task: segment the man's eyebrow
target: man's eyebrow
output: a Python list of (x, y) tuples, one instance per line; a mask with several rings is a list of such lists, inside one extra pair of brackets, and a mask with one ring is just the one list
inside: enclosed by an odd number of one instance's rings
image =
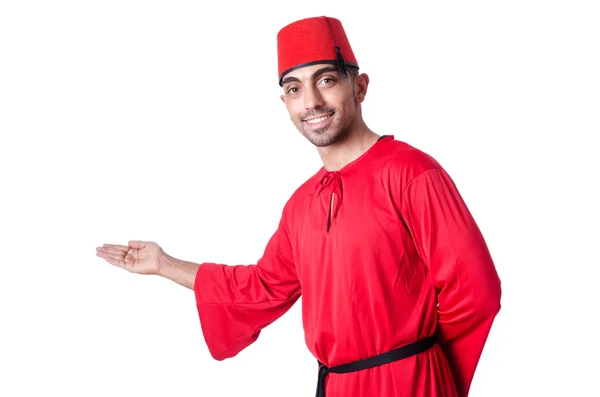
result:
[[(336, 68), (331, 66), (327, 66), (317, 70), (310, 77), (311, 81), (323, 74), (331, 72), (336, 72), (339, 70)], [(298, 78), (291, 76), (289, 76), (282, 80), (281, 86), (282, 85), (283, 86), (288, 83), (292, 82), (296, 82), (301, 83), (301, 82)]]
[(281, 84), (282, 86), (288, 83), (292, 82), (296, 82), (300, 83), (301, 82), (298, 78), (291, 76), (289, 77), (285, 77), (287, 78), (283, 79)]
[(336, 68), (331, 66), (327, 66), (329, 67), (326, 67), (319, 69), (312, 74), (311, 79), (314, 79), (319, 76), (326, 73), (332, 72), (336, 72), (339, 70)]

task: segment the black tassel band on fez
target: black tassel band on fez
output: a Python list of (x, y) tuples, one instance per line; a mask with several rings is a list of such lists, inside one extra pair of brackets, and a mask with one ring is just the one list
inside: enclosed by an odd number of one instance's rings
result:
[(334, 42), (334, 47), (336, 51), (337, 56), (336, 56), (338, 67), (339, 70), (342, 75), (346, 75), (347, 73), (346, 62), (341, 53), (339, 46), (338, 46), (334, 35), (328, 18), (324, 17), (325, 18), (329, 28), (332, 38)]
[(338, 66), (342, 75), (346, 75), (347, 74), (346, 63), (340, 51), (340, 47), (336, 46), (335, 47), (337, 54), (337, 58)]

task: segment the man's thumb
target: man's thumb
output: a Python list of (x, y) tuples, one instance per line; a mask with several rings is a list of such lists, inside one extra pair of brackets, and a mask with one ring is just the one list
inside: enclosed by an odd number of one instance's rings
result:
[(129, 241), (128, 244), (129, 247), (137, 249), (141, 249), (145, 247), (146, 246), (146, 242), (144, 241), (138, 241), (132, 240), (134, 241)]

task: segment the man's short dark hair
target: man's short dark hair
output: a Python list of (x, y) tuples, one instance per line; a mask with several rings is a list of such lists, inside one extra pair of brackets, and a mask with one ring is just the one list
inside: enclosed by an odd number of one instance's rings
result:
[(342, 66), (338, 64), (336, 66), (338, 72), (344, 79), (348, 79), (349, 77), (353, 79), (358, 75), (359, 69), (358, 67), (349, 65), (344, 65), (344, 67), (340, 67)]

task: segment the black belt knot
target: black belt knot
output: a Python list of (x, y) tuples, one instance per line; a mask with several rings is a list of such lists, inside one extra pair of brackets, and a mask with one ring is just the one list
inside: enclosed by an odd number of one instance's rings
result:
[(388, 352), (364, 359), (341, 365), (329, 368), (319, 361), (318, 382), (317, 386), (316, 397), (326, 397), (325, 390), (325, 384), (327, 376), (330, 372), (335, 373), (348, 373), (370, 368), (409, 357), (425, 351), (431, 347), (436, 343), (436, 336), (432, 335), (407, 345), (398, 348)]
[(319, 362), (318, 382), (317, 389), (317, 397), (325, 397), (325, 383), (327, 376), (330, 372), (328, 367)]

